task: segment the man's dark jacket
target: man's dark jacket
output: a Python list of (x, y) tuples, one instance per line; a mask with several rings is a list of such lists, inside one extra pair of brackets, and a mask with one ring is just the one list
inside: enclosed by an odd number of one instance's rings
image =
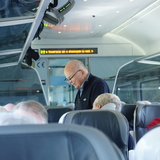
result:
[(80, 97), (80, 92), (79, 90), (76, 96), (75, 103), (75, 110), (92, 109), (94, 100), (95, 100), (97, 96), (103, 93), (109, 93), (110, 91), (107, 83), (102, 79), (95, 76), (91, 74), (90, 74), (87, 81), (84, 83), (82, 95)]

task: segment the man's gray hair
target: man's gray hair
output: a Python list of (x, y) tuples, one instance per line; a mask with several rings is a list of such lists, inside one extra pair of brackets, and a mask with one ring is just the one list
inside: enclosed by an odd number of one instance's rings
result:
[(14, 107), (13, 112), (15, 112), (20, 109), (25, 111), (32, 112), (37, 115), (40, 115), (43, 119), (44, 123), (48, 123), (48, 114), (46, 110), (42, 104), (36, 101), (32, 100), (27, 100), (29, 101), (24, 101), (20, 102)]
[(100, 105), (103, 107), (105, 105), (109, 103), (112, 103), (116, 105), (116, 109), (117, 111), (121, 111), (122, 104), (120, 99), (117, 95), (109, 93), (104, 93), (100, 95), (95, 99), (94, 104), (95, 106)]
[(30, 117), (20, 116), (12, 112), (0, 112), (0, 126), (9, 125), (15, 125), (30, 124), (36, 124), (35, 118), (34, 120), (32, 117)]

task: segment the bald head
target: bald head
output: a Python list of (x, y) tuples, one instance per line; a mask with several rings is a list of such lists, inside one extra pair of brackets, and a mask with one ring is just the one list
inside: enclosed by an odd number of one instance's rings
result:
[(69, 81), (68, 82), (72, 84), (75, 88), (80, 88), (81, 84), (83, 83), (86, 78), (88, 74), (88, 70), (87, 70), (82, 62), (78, 60), (72, 60), (68, 62), (64, 69), (64, 74)]
[(76, 72), (78, 70), (86, 70), (84, 71), (88, 72), (84, 65), (81, 61), (77, 60), (72, 60), (68, 62), (64, 69), (64, 73), (70, 71), (75, 71)]

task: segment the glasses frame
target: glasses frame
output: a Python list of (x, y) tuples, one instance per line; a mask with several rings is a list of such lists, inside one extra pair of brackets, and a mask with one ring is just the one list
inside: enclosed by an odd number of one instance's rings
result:
[(70, 82), (79, 71), (80, 71), (82, 70), (77, 70), (69, 79), (67, 78), (64, 79), (65, 82), (70, 83)]

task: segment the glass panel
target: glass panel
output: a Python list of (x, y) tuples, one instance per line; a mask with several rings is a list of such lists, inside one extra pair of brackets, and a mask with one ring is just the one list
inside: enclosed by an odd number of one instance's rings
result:
[(18, 62), (21, 52), (15, 54), (11, 54), (7, 55), (9, 54), (5, 55), (1, 55), (1, 51), (0, 54), (0, 65), (8, 63), (11, 63)]
[(29, 31), (31, 27), (31, 23), (27, 24), (21, 24), (17, 25), (9, 26), (0, 27), (0, 51), (3, 50), (7, 50), (14, 49), (23, 48), (25, 41), (28, 35)]
[(12, 103), (15, 104), (20, 101), (27, 100), (35, 100), (43, 104), (44, 105), (46, 105), (46, 101), (44, 95), (41, 83), (37, 74), (35, 70), (25, 65), (20, 65), (16, 66), (6, 67), (0, 68), (0, 92), (0, 106), (2, 106), (8, 103)]
[(117, 90), (117, 94), (119, 95), (120, 99), (124, 101), (124, 102), (129, 104), (132, 103), (133, 95), (133, 86), (131, 85), (127, 85), (125, 86), (119, 87)]
[(9, 0), (1, 0), (0, 3), (0, 19), (2, 18), (15, 17), (30, 16), (34, 16), (36, 14), (38, 6), (39, 6), (40, 2), (40, 0), (11, 0), (13, 1)]
[(156, 57), (146, 59), (152, 61), (160, 62), (160, 56)]
[[(137, 60), (131, 62), (126, 65), (125, 65), (120, 69), (118, 74), (114, 92), (121, 98), (121, 100), (127, 103), (135, 103), (139, 100), (147, 100), (153, 102), (160, 102), (160, 92), (159, 87), (160, 89), (160, 82), (159, 84), (160, 78), (160, 65), (153, 63), (152, 64), (150, 60), (148, 63), (139, 63), (139, 62), (138, 58)], [(155, 61), (159, 61), (160, 57), (157, 53), (157, 58), (155, 55), (154, 59)], [(131, 87), (124, 88), (120, 86), (127, 86), (129, 83)], [(126, 94), (130, 95), (129, 102)], [(128, 89), (128, 93), (126, 93), (127, 91)]]
[(160, 84), (160, 81), (157, 79), (158, 80), (148, 81), (141, 83), (142, 93), (142, 99), (146, 100), (150, 99), (151, 102), (158, 102), (160, 99), (160, 86), (159, 88)]

